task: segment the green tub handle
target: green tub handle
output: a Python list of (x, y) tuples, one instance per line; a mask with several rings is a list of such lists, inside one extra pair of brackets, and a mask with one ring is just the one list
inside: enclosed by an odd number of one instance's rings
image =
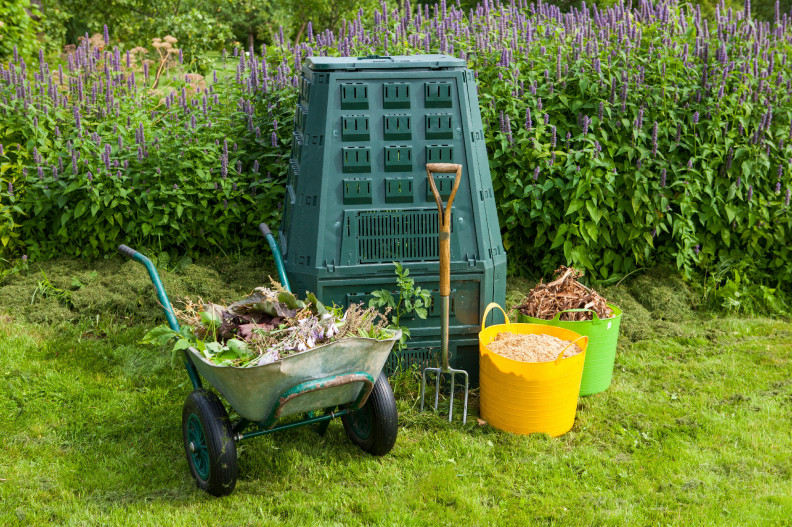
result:
[(592, 324), (598, 324), (602, 322), (602, 319), (600, 319), (594, 310), (586, 308), (576, 308), (574, 309), (569, 309), (560, 311), (554, 316), (553, 321), (559, 321), (561, 314), (571, 312), (591, 312), (593, 317)]

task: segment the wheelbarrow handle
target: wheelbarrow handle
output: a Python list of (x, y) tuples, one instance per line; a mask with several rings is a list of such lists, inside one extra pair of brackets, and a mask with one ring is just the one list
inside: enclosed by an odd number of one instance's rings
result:
[[(426, 164), (428, 181), (436, 201), (439, 214), (439, 239), (438, 243), (440, 270), (440, 296), (445, 297), (450, 296), (450, 250), (451, 208), (461, 180), (462, 165), (458, 164), (438, 163)], [(456, 173), (456, 175), (451, 193), (445, 207), (432, 175), (433, 172), (442, 173)]]
[[(174, 331), (180, 331), (180, 327), (169, 299), (154, 264), (143, 254), (123, 244), (118, 247), (118, 252), (129, 258), (142, 264), (146, 269), (155, 288), (159, 302), (163, 309), (169, 327)], [(186, 348), (183, 352), (184, 363), (194, 389), (200, 389), (202, 385), (199, 375), (188, 354)]]
[(175, 331), (179, 331), (180, 327), (176, 318), (172, 307), (158, 273), (153, 263), (143, 254), (123, 244), (118, 247), (118, 251), (123, 255), (142, 264), (147, 270), (150, 278), (155, 288), (159, 302), (162, 307), (166, 317), (169, 327)]
[(286, 275), (285, 269), (281, 255), (281, 250), (270, 229), (267, 224), (262, 222), (258, 226), (261, 233), (266, 240), (272, 252), (280, 282), (284, 289), (291, 292), (291, 288)]

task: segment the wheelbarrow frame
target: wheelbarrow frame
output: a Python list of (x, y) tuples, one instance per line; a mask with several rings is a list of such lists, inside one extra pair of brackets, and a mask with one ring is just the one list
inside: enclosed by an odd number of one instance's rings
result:
[[(225, 495), (233, 491), (236, 479), (236, 442), (297, 427), (316, 424), (318, 433), (323, 436), (332, 418), (343, 417), (345, 429), (353, 442), (375, 455), (383, 455), (392, 448), (396, 436), (395, 401), (389, 386), (377, 390), (378, 397), (385, 397), (385, 419), (392, 422), (392, 437), (372, 446), (365, 435), (360, 435), (356, 415), (367, 403), (371, 394), (380, 383), (388, 384), (381, 371), (387, 358), (386, 352), (379, 368), (379, 376), (371, 375), (376, 365), (365, 364), (369, 371), (346, 371), (319, 378), (313, 378), (291, 385), (273, 398), (274, 402), (265, 414), (258, 408), (254, 410), (238, 411), (232, 402), (236, 395), (228, 390), (228, 378), (217, 377), (216, 373), (222, 369), (208, 362), (196, 348), (190, 347), (183, 351), (183, 361), (194, 390), (190, 397), (206, 397), (208, 406), (214, 405), (218, 420), (227, 422), (228, 436), (224, 441), (232, 444), (222, 445), (223, 469), (230, 463), (233, 474), (224, 484), (213, 484), (208, 480), (209, 468), (203, 471), (195, 455), (194, 445), (189, 438), (197, 434), (204, 440), (207, 433), (205, 424), (188, 422), (187, 407), (190, 398), (185, 403), (183, 426), (186, 452), (193, 476), (201, 488), (214, 495)], [(153, 284), (170, 328), (178, 332), (180, 327), (159, 275), (152, 261), (143, 254), (122, 244), (118, 251), (145, 267)], [(277, 243), (266, 225), (262, 223), (259, 228), (272, 249), (280, 282), (286, 290), (290, 289)], [(241, 416), (235, 421), (231, 421), (216, 396), (204, 389), (199, 368), (203, 375), (229, 402), (229, 406)], [(311, 408), (297, 412), (289, 409), (289, 405), (305, 395)], [(373, 339), (353, 338), (352, 340), (371, 340), (373, 345), (388, 346), (388, 354), (399, 334), (390, 339), (379, 341)], [(298, 355), (325, 352), (318, 348), (337, 347), (345, 341), (339, 341), (282, 359), (288, 360)], [(297, 413), (305, 414), (304, 418), (278, 424), (279, 419)], [(273, 364), (249, 368), (263, 370)], [(265, 417), (249, 419), (245, 416), (256, 415)], [(358, 392), (354, 397), (338, 397)], [(284, 375), (275, 370), (270, 376)], [(344, 351), (333, 348), (328, 353)], [(210, 464), (218, 460), (206, 460)]]

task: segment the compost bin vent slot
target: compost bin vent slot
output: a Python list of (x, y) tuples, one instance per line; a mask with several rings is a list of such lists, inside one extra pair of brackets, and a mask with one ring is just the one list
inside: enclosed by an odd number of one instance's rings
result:
[(394, 261), (418, 261), (438, 259), (438, 228), (437, 211), (429, 210), (390, 210), (386, 211), (357, 211), (358, 263), (386, 263)]
[(398, 372), (409, 371), (415, 369), (422, 372), (424, 368), (432, 367), (436, 367), (439, 361), (439, 348), (408, 348), (401, 351), (394, 350), (389, 356), (384, 369), (388, 376)]

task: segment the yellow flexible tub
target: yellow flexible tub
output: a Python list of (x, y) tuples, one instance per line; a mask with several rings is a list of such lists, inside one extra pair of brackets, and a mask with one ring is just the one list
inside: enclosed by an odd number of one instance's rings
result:
[[(588, 339), (568, 329), (538, 324), (510, 323), (505, 312), (497, 303), (491, 303), (485, 311), (479, 336), (480, 364), (480, 416), (494, 427), (505, 431), (522, 434), (545, 433), (555, 437), (563, 434), (573, 428)], [(575, 356), (567, 357), (563, 351), (555, 361), (536, 363), (516, 361), (490, 352), (487, 346), (501, 331), (517, 334), (545, 334), (577, 343), (583, 351)], [(487, 316), (494, 307), (503, 310), (506, 323), (484, 328)]]

